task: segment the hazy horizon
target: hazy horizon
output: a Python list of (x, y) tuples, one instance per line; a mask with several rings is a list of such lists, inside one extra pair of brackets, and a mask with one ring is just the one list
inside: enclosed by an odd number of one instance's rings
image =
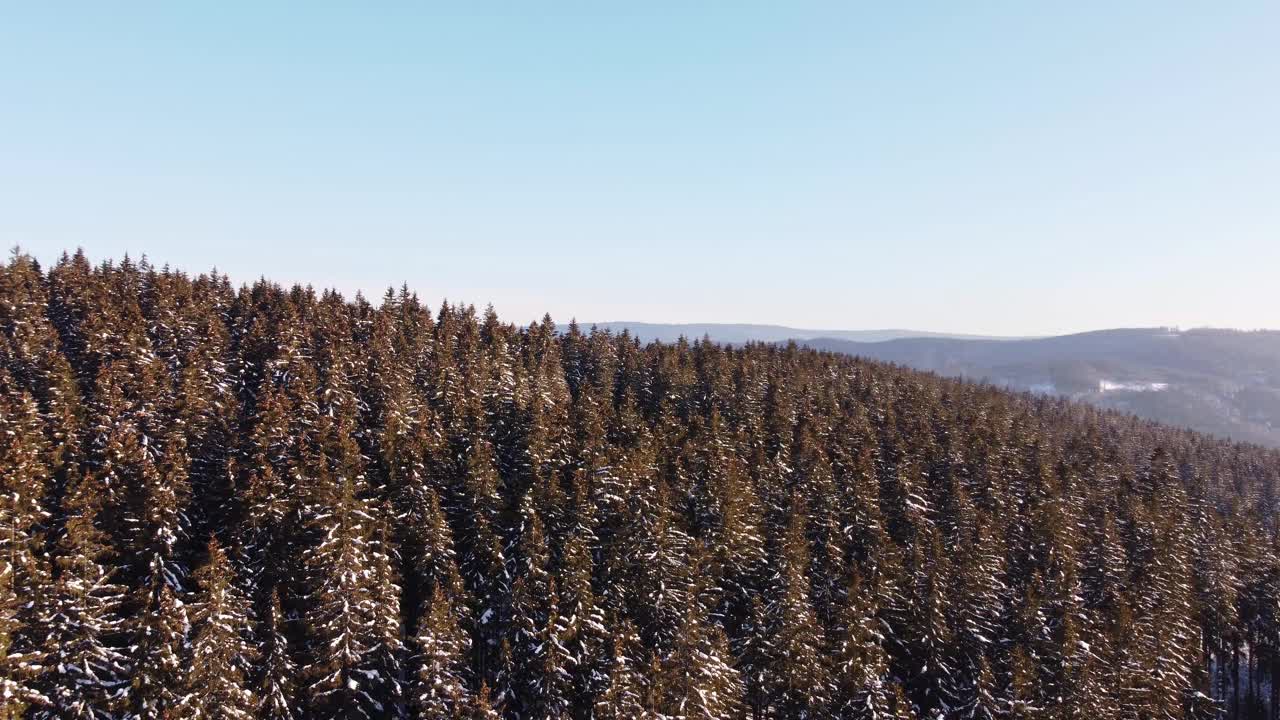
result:
[(503, 321), (520, 325), (539, 320), (549, 313), (555, 323), (564, 327), (574, 321), (584, 328), (595, 325), (714, 326), (771, 327), (812, 332), (881, 332), (885, 331), (975, 338), (1010, 339), (1031, 339), (1121, 329), (1173, 328), (1180, 331), (1201, 330), (1280, 331), (1280, 327), (1246, 327), (1226, 325), (1181, 325), (1162, 323), (1143, 325), (1109, 325), (1055, 332), (1027, 334), (1003, 334), (963, 328), (940, 330), (933, 327), (917, 327), (870, 323), (842, 326), (813, 326), (798, 322), (761, 322), (749, 319), (675, 320), (670, 321), (648, 318), (601, 318), (572, 313), (560, 317), (548, 311), (537, 312), (529, 317), (520, 317), (490, 301), (458, 296), (432, 296), (429, 291), (407, 282), (395, 282), (376, 287), (345, 287), (336, 283), (320, 283), (304, 279), (286, 280), (261, 273), (252, 277), (240, 277), (228, 272), (222, 267), (194, 268), (173, 263), (146, 253), (137, 253), (127, 250), (116, 256), (100, 256), (83, 247), (64, 249), (43, 253), (22, 245), (10, 247), (33, 257), (46, 269), (56, 263), (62, 254), (83, 250), (91, 264), (96, 265), (104, 261), (119, 262), (127, 257), (137, 262), (144, 258), (157, 267), (166, 267), (192, 276), (216, 271), (226, 275), (235, 287), (251, 284), (260, 278), (286, 286), (298, 285), (314, 287), (317, 291), (335, 289), (351, 300), (358, 293), (371, 302), (378, 302), (388, 289), (398, 291), (403, 285), (434, 311), (442, 301), (472, 305), (480, 309), (492, 304)]
[(306, 14), (238, 2), (206, 8), (20, 5), (0, 11), (0, 159), (0, 244), (21, 246), (45, 262), (80, 246), (96, 261), (131, 254), (199, 273), (217, 266), (239, 283), (265, 277), (378, 295), (405, 282), (433, 305), (443, 298), (493, 306), (512, 323), (543, 316), (666, 323), (751, 323), (805, 328), (909, 330), (999, 336), (1044, 336), (1116, 327), (1280, 327), (1274, 275), (1280, 260), (1280, 95), (1266, 90), (1280, 75), (1280, 5), (1253, 1), (1198, 11), (1145, 1), (1123, 5), (855, 8), (841, 3), (681, 5), (663, 2), (611, 12), (566, 2), (516, 10), (308, 8)]

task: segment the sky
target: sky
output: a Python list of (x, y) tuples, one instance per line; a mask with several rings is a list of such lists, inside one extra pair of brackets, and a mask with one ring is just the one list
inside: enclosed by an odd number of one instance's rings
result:
[(1121, 326), (1280, 327), (1280, 2), (1223, 2), (793, 2), (284, 3), (0, 2), (0, 242), (49, 262), (79, 246), (95, 261), (139, 255), (194, 273), (217, 268), (238, 283), (267, 278), (376, 295), (404, 282), (433, 307), (442, 299), (494, 306), (508, 322), (527, 322), (549, 311), (558, 321), (751, 322), (831, 329), (897, 328), (1004, 335), (1042, 335)]

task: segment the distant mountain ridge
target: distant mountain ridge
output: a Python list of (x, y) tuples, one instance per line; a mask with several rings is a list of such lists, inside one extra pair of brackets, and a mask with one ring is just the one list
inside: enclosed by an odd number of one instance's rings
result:
[(840, 352), (1031, 392), (1062, 395), (1103, 407), (1131, 412), (1150, 419), (1244, 441), (1280, 447), (1280, 332), (1203, 329), (1180, 331), (1163, 327), (1107, 330), (1046, 338), (1000, 341), (916, 337), (894, 339), (879, 343), (853, 342), (839, 338), (804, 339), (803, 344), (818, 349)]
[(597, 323), (617, 333), (625, 328), (644, 341), (709, 338), (724, 343), (795, 341), (812, 348), (843, 353), (1040, 394), (1054, 394), (1233, 439), (1280, 447), (1280, 331), (1246, 331), (1219, 329), (1122, 328), (1040, 338), (995, 338), (902, 330), (814, 331), (767, 325), (699, 324), (675, 325), (628, 322)]
[(673, 342), (682, 337), (693, 340), (708, 336), (717, 342), (735, 344), (750, 342), (784, 342), (788, 340), (805, 340), (828, 339), (856, 342), (871, 343), (908, 338), (938, 338), (1001, 341), (1011, 339), (991, 336), (941, 333), (903, 329), (839, 330), (821, 330), (762, 324), (706, 323), (670, 324), (628, 321), (578, 323), (583, 328), (596, 327), (618, 333), (624, 330), (643, 341)]

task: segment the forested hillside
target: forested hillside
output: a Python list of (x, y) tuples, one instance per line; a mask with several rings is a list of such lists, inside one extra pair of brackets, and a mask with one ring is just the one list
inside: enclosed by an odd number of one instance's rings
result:
[(129, 261), (94, 266), (78, 254), (45, 271), (16, 254), (0, 275), (0, 718), (947, 718), (1275, 718), (1280, 667), (1280, 554), (1276, 518), (1280, 455), (1046, 397), (1021, 395), (796, 346), (657, 344), (540, 321), (522, 329), (464, 305), (426, 306), (404, 289), (373, 302), (262, 281), (239, 289), (217, 274), (192, 277)]
[(1280, 448), (1280, 331), (1244, 331), (1202, 328), (1181, 331), (1163, 327), (1108, 330), (1036, 339), (989, 340), (952, 338), (904, 338), (871, 343), (828, 338), (811, 338), (802, 343), (815, 349), (842, 352), (946, 375), (982, 380), (1013, 389), (1060, 395), (1106, 408), (1121, 410), (1164, 423)]

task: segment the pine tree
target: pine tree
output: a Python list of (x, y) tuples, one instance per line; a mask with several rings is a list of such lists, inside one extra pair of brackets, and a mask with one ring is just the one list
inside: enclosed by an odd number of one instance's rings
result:
[(151, 585), (145, 589), (144, 611), (137, 616), (137, 626), (134, 632), (134, 660), (130, 698), (134, 715), (146, 719), (162, 719), (176, 714), (194, 689), (187, 684), (187, 661), (190, 626), (186, 606), (165, 581), (162, 559), (157, 555), (152, 559)]
[(592, 708), (591, 716), (600, 720), (646, 720), (652, 716), (645, 704), (645, 679), (643, 671), (643, 647), (637, 634), (629, 622), (624, 619), (617, 626), (613, 636), (611, 656), (608, 663), (606, 681)]
[(38, 642), (41, 622), (36, 604), (22, 599), (38, 597), (52, 591), (50, 573), (45, 552), (44, 531), (50, 517), (42, 505), (51, 478), (47, 460), (49, 456), (35, 400), (27, 393), (17, 393), (6, 370), (0, 367), (0, 468), (4, 469), (0, 477), (0, 694), (15, 715), (29, 702), (43, 702), (48, 700), (33, 687), (32, 680), (41, 670), (45, 648)]
[(726, 720), (742, 717), (744, 709), (744, 688), (741, 676), (732, 665), (727, 639), (720, 628), (706, 619), (705, 612), (698, 611), (695, 605), (687, 615), (675, 637), (673, 649), (662, 659), (656, 686), (656, 701), (659, 711), (669, 716), (687, 718), (691, 720)]
[(253, 717), (257, 701), (249, 687), (249, 678), (256, 656), (256, 649), (251, 643), (251, 608), (248, 600), (236, 585), (234, 572), (229, 559), (216, 540), (211, 539), (208, 546), (208, 561), (193, 574), (198, 587), (191, 609), (192, 633), (189, 681), (192, 692), (183, 702), (183, 714), (193, 718), (228, 720)]
[(469, 639), (460, 627), (449, 598), (441, 586), (436, 586), (426, 615), (423, 619), (415, 640), (417, 650), (415, 679), (412, 689), (413, 708), (422, 718), (463, 718), (472, 701), (467, 685)]
[(834, 659), (834, 686), (832, 715), (843, 720), (877, 720), (891, 716), (893, 704), (892, 690), (889, 683), (889, 659), (883, 647), (883, 630), (877, 615), (878, 588), (864, 581), (855, 569), (851, 576), (844, 606), (837, 619), (835, 641), (832, 654)]
[(775, 572), (770, 581), (769, 599), (766, 608), (766, 624), (769, 641), (769, 663), (768, 674), (772, 681), (769, 691), (769, 703), (778, 717), (810, 718), (825, 714), (830, 699), (829, 670), (821, 652), (823, 642), (822, 633), (810, 604), (809, 557), (803, 504), (798, 495), (793, 501), (790, 523), (774, 559)]
[(592, 584), (592, 563), (586, 541), (576, 532), (567, 541), (563, 550), (560, 571), (560, 602), (557, 611), (561, 624), (555, 633), (565, 649), (570, 679), (571, 706), (575, 717), (589, 717), (596, 697), (601, 691), (606, 681), (606, 656), (608, 635), (604, 614), (598, 606)]
[(124, 589), (113, 582), (107, 538), (95, 525), (104, 493), (90, 475), (74, 490), (68, 502), (64, 533), (58, 544), (56, 555), (59, 573), (42, 615), (47, 631), (43, 646), (50, 651), (38, 684), (39, 691), (49, 699), (49, 705), (36, 708), (35, 717), (40, 719), (71, 718), (95, 719), (112, 716), (124, 709), (129, 697), (130, 662), (117, 642), (124, 629), (120, 612), (124, 602)]
[(301, 670), (309, 682), (306, 690), (311, 714), (318, 717), (385, 717), (401, 699), (399, 668), (394, 665), (401, 651), (398, 638), (388, 635), (383, 618), (398, 611), (394, 586), (388, 583), (390, 560), (374, 546), (373, 533), (377, 520), (371, 507), (357, 493), (361, 478), (348, 475), (333, 479), (337, 486), (330, 506), (315, 515), (311, 523), (323, 534), (319, 543), (305, 557), (307, 570), (317, 580), (308, 602), (307, 624), (311, 631), (312, 663)]
[(296, 704), (296, 684), (297, 668), (290, 654), (288, 639), (285, 634), (285, 619), (278, 592), (272, 589), (268, 599), (260, 632), (260, 658), (256, 681), (257, 717), (269, 720), (291, 720), (299, 715)]

